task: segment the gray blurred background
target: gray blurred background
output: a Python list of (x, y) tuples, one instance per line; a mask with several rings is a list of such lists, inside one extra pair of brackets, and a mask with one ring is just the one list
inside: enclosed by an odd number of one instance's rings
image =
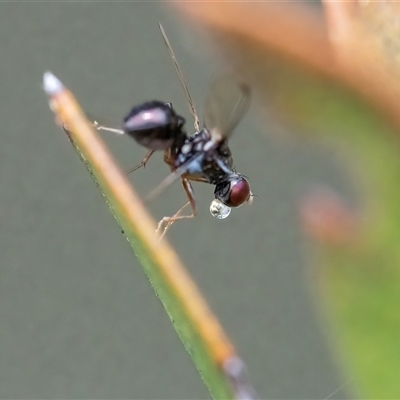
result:
[[(0, 186), (1, 237), (0, 242), (0, 398), (100, 398), (189, 399), (210, 398), (206, 390), (134, 256), (91, 179), (61, 130), (56, 127), (41, 86), (42, 72), (50, 69), (72, 90), (87, 111), (116, 126), (131, 106), (153, 98), (168, 101), (192, 123), (185, 99), (158, 29), (158, 21), (162, 22), (178, 57), (197, 106), (201, 112), (208, 84), (216, 74), (226, 68), (208, 36), (180, 18), (173, 9), (159, 3), (14, 2), (0, 4)], [(342, 193), (349, 191), (340, 157), (327, 146), (304, 140), (260, 114), (261, 104), (254, 104), (230, 142), (238, 171), (250, 177), (253, 191), (258, 195), (253, 205), (234, 210), (228, 220), (220, 221), (212, 218), (208, 210), (214, 187), (195, 183), (199, 214), (196, 219), (175, 224), (167, 234), (249, 367), (251, 379), (261, 398), (326, 398), (346, 381), (335, 369), (335, 352), (325, 340), (323, 323), (319, 321), (308, 276), (308, 264), (312, 259), (301, 233), (298, 217), (298, 199), (313, 185), (322, 183)], [(129, 177), (143, 197), (169, 173), (160, 152), (147, 166)], [(104, 138), (123, 167), (128, 168), (139, 162), (147, 151), (128, 138), (104, 134)], [(173, 214), (185, 201), (183, 190), (176, 182), (150, 206), (156, 219)], [(346, 388), (334, 394), (331, 398), (344, 398)]]

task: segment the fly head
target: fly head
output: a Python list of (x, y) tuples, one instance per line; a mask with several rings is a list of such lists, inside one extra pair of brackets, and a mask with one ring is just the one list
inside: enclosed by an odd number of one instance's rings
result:
[(234, 173), (227, 176), (227, 178), (216, 185), (214, 192), (215, 199), (219, 200), (221, 202), (225, 205), (229, 207), (238, 207), (246, 202), (251, 203), (253, 198), (253, 195), (250, 189), (250, 186), (248, 182), (243, 176), (239, 174)]

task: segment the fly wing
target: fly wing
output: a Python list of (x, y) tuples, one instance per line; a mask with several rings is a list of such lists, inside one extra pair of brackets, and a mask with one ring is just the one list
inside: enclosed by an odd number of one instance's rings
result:
[(218, 142), (223, 140), (231, 135), (234, 129), (246, 112), (250, 103), (250, 88), (246, 84), (238, 82), (230, 75), (222, 75), (214, 81), (206, 98), (204, 118), (205, 125), (214, 141)]
[(163, 27), (159, 22), (159, 27), (163, 37), (165, 43), (178, 76), (180, 82), (183, 88), (187, 98), (189, 105), (190, 111), (194, 119), (194, 126), (197, 133), (200, 129), (200, 125), (198, 116), (191, 96), (184, 77), (171, 45)]

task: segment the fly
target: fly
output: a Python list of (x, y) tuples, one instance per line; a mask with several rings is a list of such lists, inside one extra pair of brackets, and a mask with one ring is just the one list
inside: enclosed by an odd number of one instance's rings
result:
[[(149, 150), (139, 165), (127, 172), (131, 172), (146, 165), (156, 150), (164, 150), (164, 161), (171, 168), (171, 173), (147, 198), (153, 198), (179, 177), (189, 200), (174, 216), (165, 217), (159, 222), (157, 232), (164, 228), (164, 233), (177, 220), (196, 217), (197, 212), (196, 203), (191, 181), (203, 182), (215, 185), (214, 198), (210, 206), (210, 212), (215, 218), (224, 219), (229, 215), (232, 207), (238, 207), (245, 203), (252, 203), (253, 197), (248, 181), (244, 176), (234, 170), (231, 152), (228, 145), (228, 141), (234, 129), (248, 109), (250, 97), (249, 87), (234, 80), (228, 76), (222, 76), (213, 83), (206, 98), (205, 105), (204, 126), (200, 130), (200, 121), (192, 99), (181, 70), (169, 41), (161, 24), (160, 29), (181, 84), (184, 90), (194, 122), (195, 133), (188, 135), (184, 129), (185, 119), (176, 113), (171, 103), (155, 100), (143, 103), (132, 108), (123, 121), (122, 129), (110, 128), (94, 123), (96, 129), (126, 134)], [(182, 211), (187, 205), (191, 206), (191, 215), (181, 215)]]

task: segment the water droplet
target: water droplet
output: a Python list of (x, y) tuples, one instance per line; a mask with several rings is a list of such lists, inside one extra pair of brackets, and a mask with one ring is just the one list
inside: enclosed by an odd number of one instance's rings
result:
[(211, 202), (210, 207), (210, 212), (213, 217), (220, 219), (224, 219), (228, 217), (231, 211), (231, 208), (222, 203), (219, 199), (215, 199)]

